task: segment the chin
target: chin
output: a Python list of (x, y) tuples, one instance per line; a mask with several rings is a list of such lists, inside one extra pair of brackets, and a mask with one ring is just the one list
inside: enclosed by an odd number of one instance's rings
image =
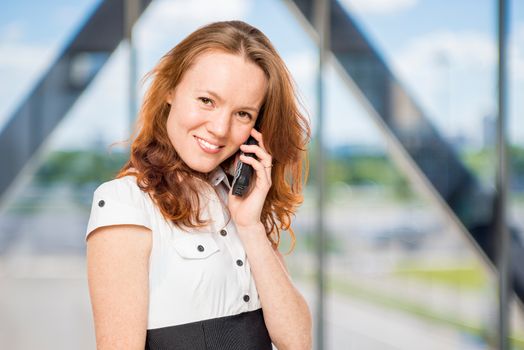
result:
[(186, 163), (191, 169), (197, 172), (204, 173), (208, 173), (214, 170), (218, 165), (210, 164), (194, 164)]

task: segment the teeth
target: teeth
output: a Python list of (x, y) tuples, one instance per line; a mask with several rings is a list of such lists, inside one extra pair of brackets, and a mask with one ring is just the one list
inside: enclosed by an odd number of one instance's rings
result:
[(202, 139), (198, 138), (197, 139), (198, 141), (207, 148), (212, 149), (217, 149), (220, 147), (209, 143)]

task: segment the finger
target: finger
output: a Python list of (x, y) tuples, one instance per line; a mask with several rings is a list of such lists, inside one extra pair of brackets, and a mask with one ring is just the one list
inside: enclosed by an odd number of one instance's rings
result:
[(261, 133), (257, 130), (254, 127), (251, 131), (251, 136), (253, 136), (257, 141), (261, 147), (265, 150), (265, 146), (264, 145), (262, 133)]
[(262, 165), (263, 166), (270, 183), (272, 178), (271, 172), (273, 164), (273, 160), (271, 156), (266, 151), (261, 149), (259, 146), (255, 145), (244, 145), (248, 147), (242, 147), (242, 151), (248, 153), (254, 153), (258, 159), (257, 159)]
[(260, 178), (270, 185), (271, 185), (271, 183), (270, 176), (268, 175), (268, 171), (272, 170), (269, 168), (265, 168), (260, 161), (256, 160), (255, 158), (244, 155), (240, 155), (240, 160), (244, 163), (251, 165), (255, 170), (259, 178)]
[(243, 152), (246, 153), (254, 153), (257, 157), (264, 165), (264, 166), (268, 166), (272, 165), (272, 158), (270, 154), (267, 151), (256, 145), (241, 145), (240, 147)]

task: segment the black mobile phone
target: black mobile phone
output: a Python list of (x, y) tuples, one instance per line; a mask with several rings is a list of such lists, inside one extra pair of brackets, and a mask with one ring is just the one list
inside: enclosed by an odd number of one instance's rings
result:
[[(243, 196), (246, 192), (249, 187), (250, 181), (254, 170), (251, 165), (238, 161), (235, 171), (233, 180), (232, 185), (232, 193), (237, 196)], [(257, 145), (258, 143), (251, 135), (244, 144), (253, 145)], [(255, 154), (251, 153), (245, 153), (240, 151), (241, 154), (255, 158)]]

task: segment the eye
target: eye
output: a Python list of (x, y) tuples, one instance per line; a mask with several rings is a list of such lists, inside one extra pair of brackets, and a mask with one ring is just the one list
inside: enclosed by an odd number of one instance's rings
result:
[(248, 118), (250, 120), (253, 118), (251, 114), (243, 111), (239, 111), (241, 112), (238, 112), (238, 115), (243, 118)]
[(214, 102), (210, 99), (206, 97), (199, 97), (198, 99), (205, 105), (212, 105), (213, 103)]

